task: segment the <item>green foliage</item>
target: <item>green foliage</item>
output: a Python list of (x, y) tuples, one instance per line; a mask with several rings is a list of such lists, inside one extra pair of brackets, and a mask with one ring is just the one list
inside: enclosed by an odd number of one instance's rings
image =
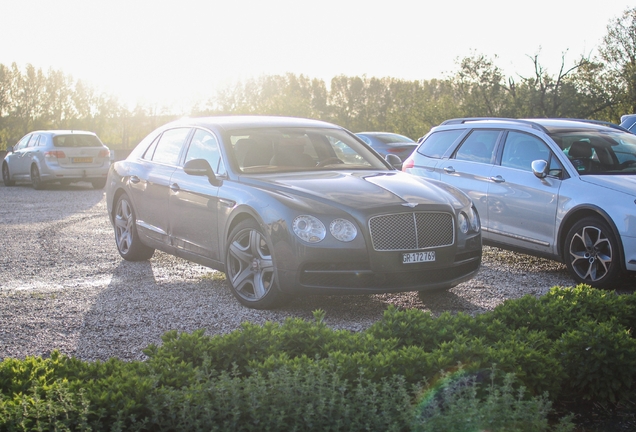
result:
[(630, 331), (626, 330), (616, 319), (604, 322), (589, 320), (581, 320), (578, 325), (563, 334), (554, 347), (555, 352), (554, 357), (562, 362), (567, 375), (564, 392), (571, 397), (581, 397), (586, 400), (592, 400), (604, 404), (623, 400), (631, 395), (633, 391), (633, 381), (636, 374), (636, 342), (633, 338)]
[(412, 430), (420, 432), (435, 431), (453, 432), (472, 431), (510, 432), (571, 431), (575, 429), (569, 417), (562, 418), (557, 425), (551, 426), (547, 418), (551, 410), (551, 402), (546, 394), (527, 398), (525, 388), (516, 386), (515, 374), (505, 374), (502, 384), (495, 383), (495, 370), (489, 374), (493, 379), (486, 388), (484, 397), (484, 382), (478, 382), (477, 376), (460, 371), (453, 374), (445, 374), (438, 384), (430, 387), (423, 395), (417, 407)]
[[(84, 362), (53, 352), (49, 358), (6, 359), (0, 363), (0, 430), (101, 430), (107, 425), (110, 430), (182, 430), (187, 429), (274, 430), (407, 430), (413, 426), (410, 410), (417, 401), (412, 391), (432, 382), (432, 389), (450, 377), (470, 377), (480, 383), (491, 382), (486, 390), (465, 383), (458, 387), (459, 397), (417, 417), (429, 419), (430, 423), (417, 422), (417, 428), (430, 431), (437, 423), (461, 430), (463, 423), (454, 423), (454, 410), (466, 410), (472, 419), (488, 419), (491, 430), (526, 430), (519, 425), (525, 421), (541, 430), (545, 417), (546, 401), (608, 405), (634, 397), (634, 374), (636, 370), (636, 343), (632, 333), (636, 295), (619, 295), (582, 285), (574, 288), (554, 288), (541, 298), (527, 297), (506, 302), (491, 312), (472, 317), (465, 314), (442, 314), (437, 318), (420, 311), (389, 308), (381, 320), (365, 331), (354, 333), (327, 328), (323, 311), (315, 311), (313, 320), (288, 319), (284, 323), (246, 324), (228, 335), (207, 336), (202, 329), (191, 333), (166, 332), (162, 345), (147, 348), (147, 362), (125, 362), (115, 359), (104, 362)], [(503, 374), (490, 374), (489, 369), (494, 363)], [(521, 415), (529, 416), (518, 424)]]

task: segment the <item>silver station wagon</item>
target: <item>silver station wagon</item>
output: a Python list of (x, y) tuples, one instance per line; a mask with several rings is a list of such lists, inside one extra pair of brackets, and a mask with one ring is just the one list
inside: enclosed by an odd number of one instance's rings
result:
[(105, 187), (110, 161), (110, 151), (100, 140), (95, 133), (85, 131), (65, 130), (49, 130), (45, 131), (35, 131), (26, 135), (14, 146), (7, 147), (7, 154), (2, 164), (2, 175), (5, 186), (12, 186), (18, 181), (30, 182), (34, 189), (43, 189), (47, 184), (56, 182), (64, 185), (81, 181), (90, 182), (94, 188), (101, 189)]
[(481, 218), (483, 243), (564, 262), (575, 281), (597, 287), (613, 287), (626, 275), (636, 271), (636, 136), (617, 125), (594, 121), (563, 119), (543, 119), (467, 118), (449, 120), (434, 128), (423, 138), (415, 152), (404, 162), (403, 170), (418, 176), (439, 180), (459, 188), (468, 194), (476, 205)]
[(351, 133), (333, 124), (307, 119), (259, 116), (231, 116), (185, 119), (168, 124), (154, 131), (137, 146), (127, 159), (111, 164), (106, 191), (109, 216), (114, 227), (115, 241), (121, 257), (132, 261), (150, 259), (156, 249), (226, 272), (229, 288), (243, 305), (260, 309), (276, 307), (295, 294), (360, 294), (447, 289), (473, 277), (479, 269), (481, 258), (481, 241), (478, 215), (466, 194), (444, 183), (417, 178), (394, 169), (401, 161), (396, 155), (388, 155), (386, 161)]

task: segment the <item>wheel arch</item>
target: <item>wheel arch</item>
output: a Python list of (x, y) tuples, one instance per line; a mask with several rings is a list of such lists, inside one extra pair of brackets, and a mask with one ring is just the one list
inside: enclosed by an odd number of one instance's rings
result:
[(557, 252), (559, 257), (565, 262), (565, 253), (566, 249), (565, 242), (568, 233), (574, 224), (586, 217), (596, 217), (602, 220), (610, 227), (618, 245), (618, 254), (620, 266), (622, 271), (626, 270), (624, 259), (623, 244), (620, 234), (615, 224), (611, 218), (604, 210), (599, 207), (591, 205), (587, 205), (574, 208), (565, 216), (559, 228), (558, 239), (558, 248)]
[[(228, 243), (230, 234), (237, 225), (245, 220), (250, 219), (255, 220), (262, 228), (265, 224), (259, 216), (257, 212), (250, 207), (242, 206), (236, 210), (230, 218), (224, 229), (223, 235), (220, 239), (222, 243), (220, 250), (222, 254), (223, 258), (223, 262), (225, 262), (225, 252), (227, 248)], [(265, 230), (267, 234), (267, 230)]]
[(126, 194), (126, 192), (123, 188), (119, 188), (114, 192), (112, 202), (112, 206), (110, 210), (109, 215), (111, 222), (114, 222), (115, 218), (115, 214), (118, 200), (122, 195)]

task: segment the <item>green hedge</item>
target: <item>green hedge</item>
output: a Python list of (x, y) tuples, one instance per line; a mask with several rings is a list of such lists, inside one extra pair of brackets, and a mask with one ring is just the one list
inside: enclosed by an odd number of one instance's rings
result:
[(382, 319), (364, 332), (335, 331), (325, 324), (323, 311), (314, 312), (315, 320), (288, 319), (282, 324), (243, 324), (240, 329), (227, 335), (205, 336), (203, 329), (192, 333), (166, 332), (161, 346), (151, 345), (145, 351), (149, 358), (143, 362), (125, 362), (115, 359), (104, 362), (84, 362), (53, 352), (49, 358), (6, 359), (0, 363), (0, 430), (387, 430), (466, 430), (467, 425), (453, 423), (452, 413), (471, 407), (470, 428), (494, 430), (569, 430), (569, 418), (557, 425), (546, 422), (552, 403), (590, 401), (602, 405), (623, 401), (634, 396), (633, 380), (636, 369), (636, 344), (632, 332), (636, 315), (636, 296), (597, 290), (583, 285), (572, 288), (554, 288), (540, 299), (530, 296), (507, 301), (491, 312), (475, 316), (445, 313), (438, 317), (416, 310), (387, 309)]

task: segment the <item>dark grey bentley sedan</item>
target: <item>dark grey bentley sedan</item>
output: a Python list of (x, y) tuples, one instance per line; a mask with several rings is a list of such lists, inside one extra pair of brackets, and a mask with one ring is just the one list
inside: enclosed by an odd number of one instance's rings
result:
[(479, 217), (470, 199), (460, 190), (440, 182), (422, 179), (395, 169), (402, 162), (392, 154), (386, 161), (349, 131), (332, 124), (308, 119), (256, 116), (230, 116), (183, 119), (160, 127), (140, 142), (127, 159), (112, 164), (107, 183), (107, 203), (119, 253), (125, 260), (148, 260), (157, 249), (224, 272), (234, 295), (245, 306), (262, 309), (275, 307), (294, 295), (305, 293), (355, 294), (446, 289), (474, 277), (481, 263), (481, 238)]

